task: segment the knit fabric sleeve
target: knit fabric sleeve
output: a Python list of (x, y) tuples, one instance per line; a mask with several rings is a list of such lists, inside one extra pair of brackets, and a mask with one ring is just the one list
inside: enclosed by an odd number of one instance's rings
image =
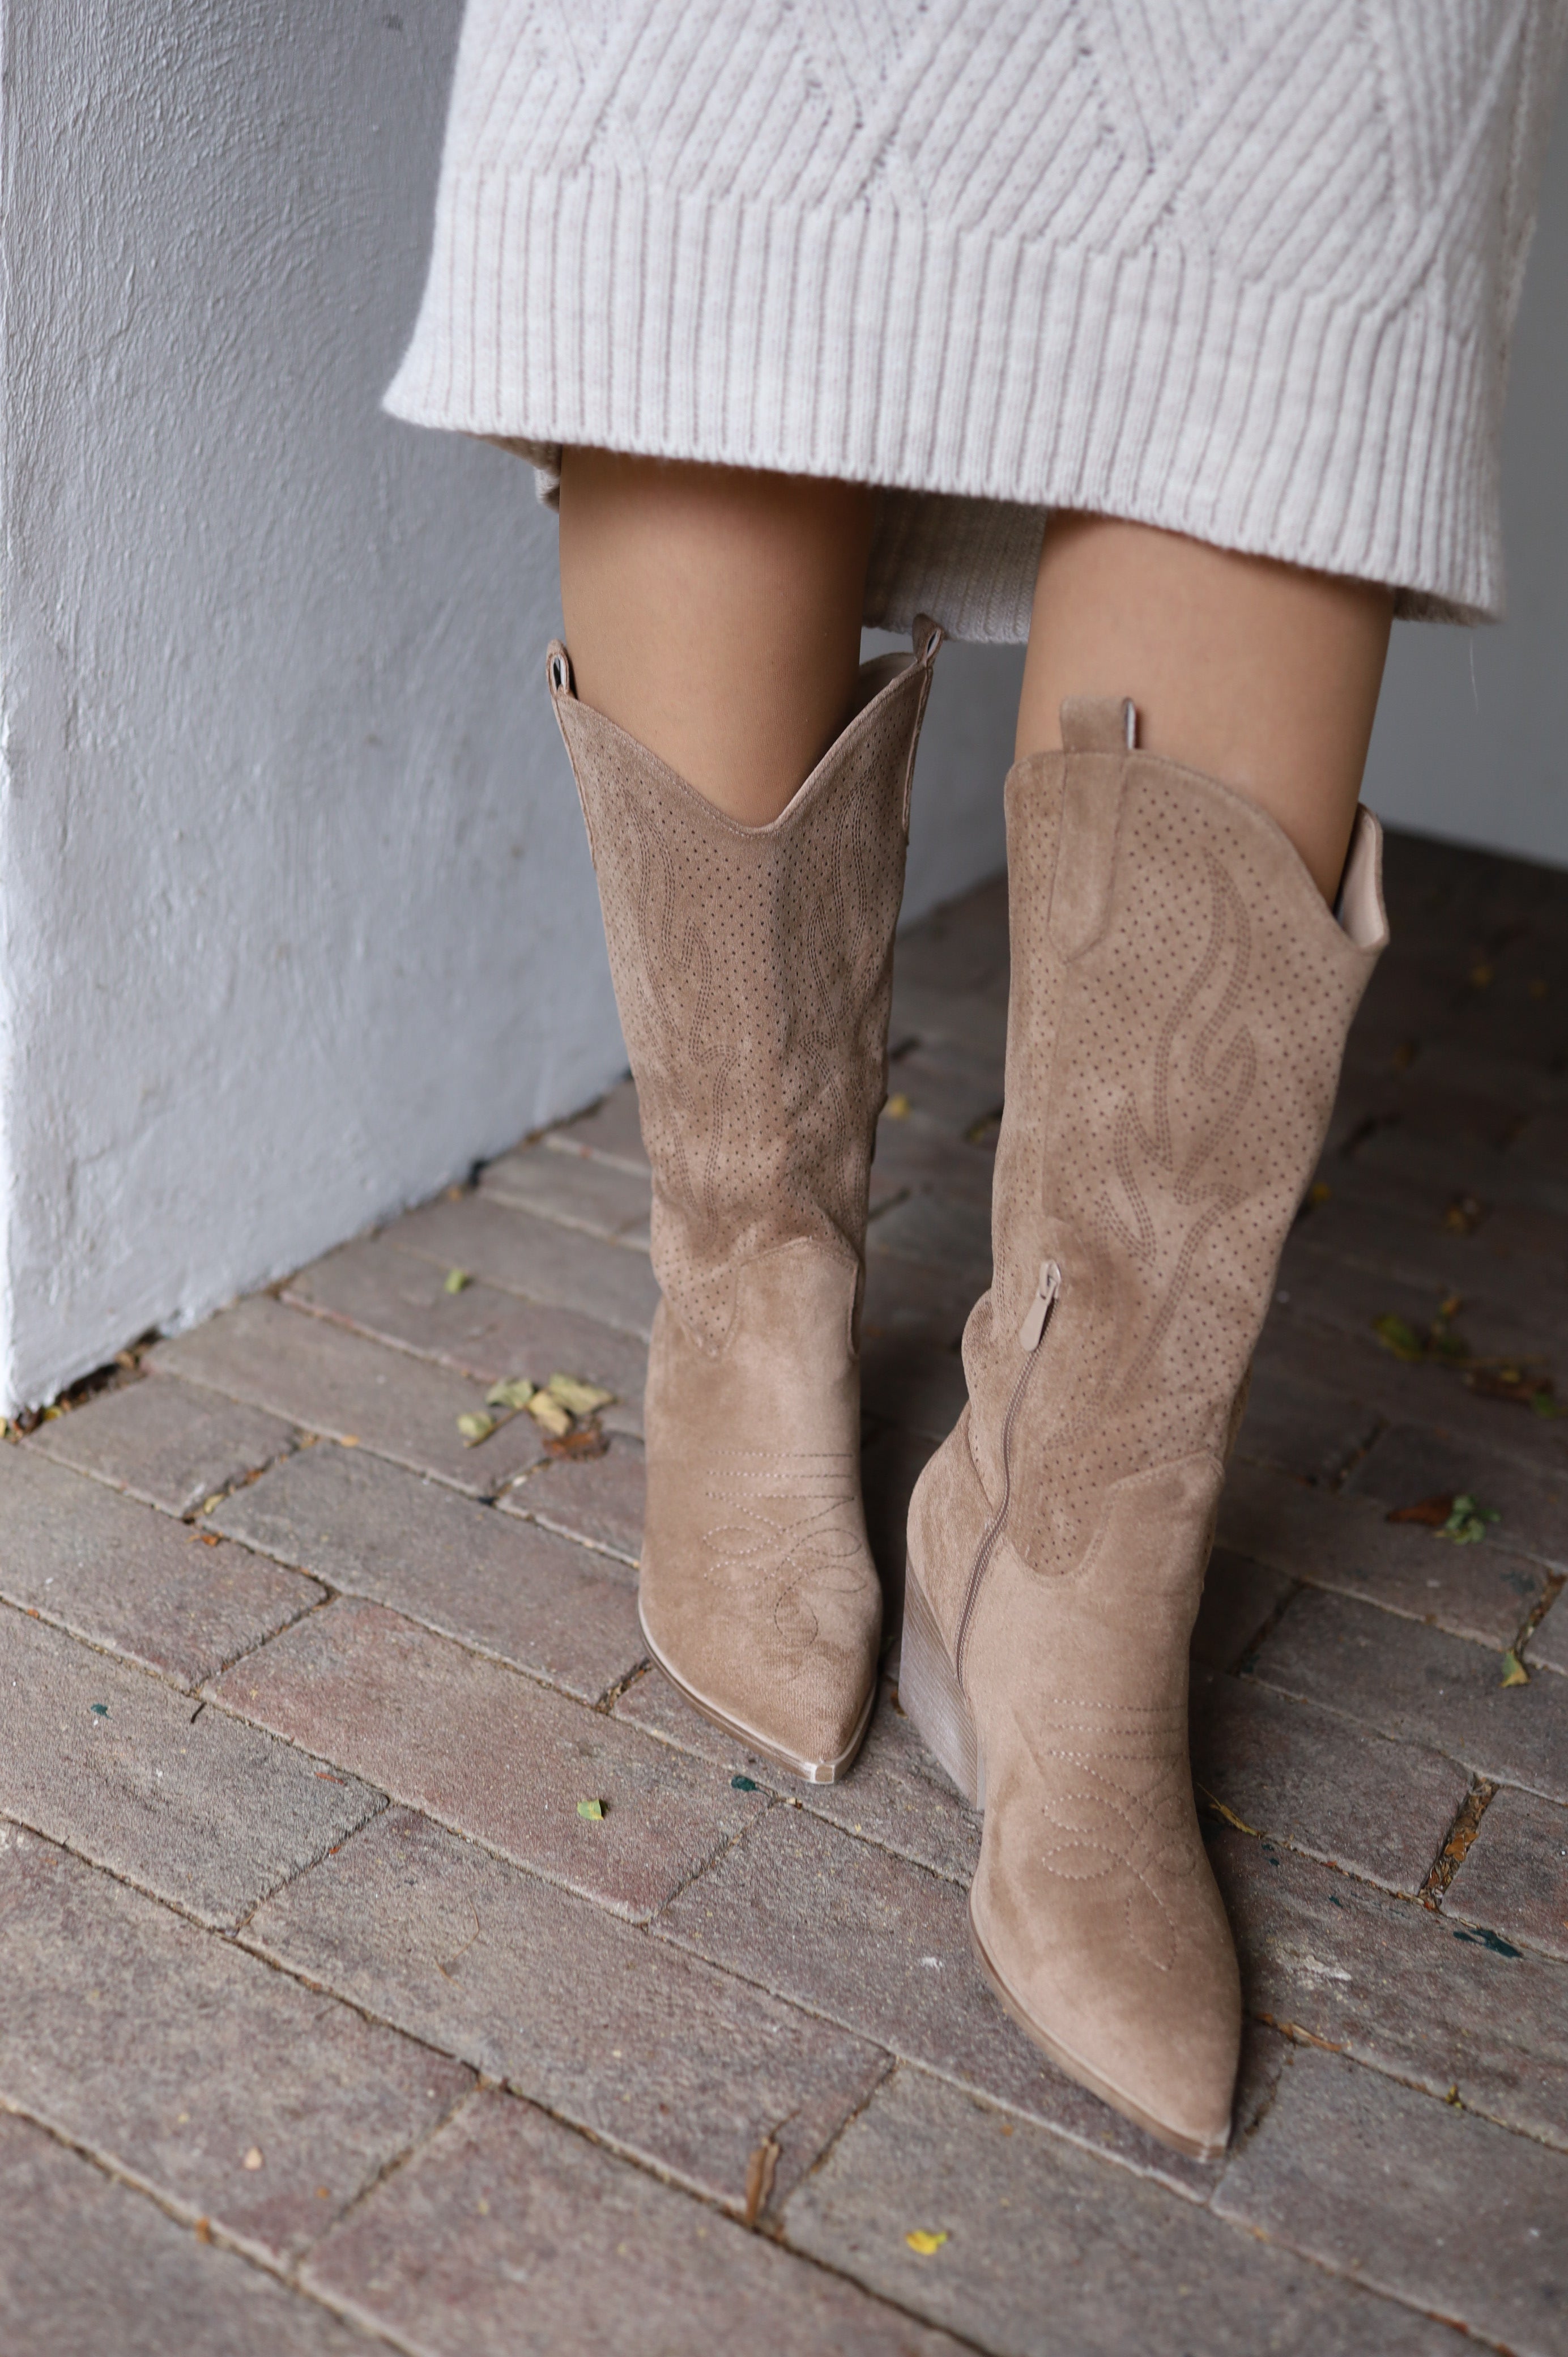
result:
[(1509, 348), (1568, 24), (1565, 0), (469, 0), (459, 49), (424, 306), (386, 404), (413, 422), (514, 441), (549, 474), (567, 443), (862, 480), (882, 489), (866, 619), (896, 627), (924, 608), (961, 637), (1023, 638), (1044, 521), (1052, 507), (1098, 511), (1395, 587), (1402, 611), (1477, 619), (1501, 611), (1498, 447)]

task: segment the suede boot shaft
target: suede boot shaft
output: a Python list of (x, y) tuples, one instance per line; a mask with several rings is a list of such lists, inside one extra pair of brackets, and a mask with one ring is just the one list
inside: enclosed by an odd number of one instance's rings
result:
[(893, 656), (862, 667), (855, 707), (835, 742), (776, 822), (750, 829), (730, 819), (613, 723), (575, 700), (564, 649), (551, 649), (551, 691), (583, 802), (653, 1183), (652, 1256), (662, 1296), (652, 1339), (645, 1421), (649, 1480), (639, 1603), (650, 1650), (691, 1702), (754, 1748), (804, 1776), (826, 1781), (844, 1770), (863, 1737), (874, 1693), (882, 1608), (860, 1500), (858, 1318), (870, 1158), (886, 1083), (892, 943), (902, 892), (913, 762), (940, 631), (918, 624), (916, 658)]

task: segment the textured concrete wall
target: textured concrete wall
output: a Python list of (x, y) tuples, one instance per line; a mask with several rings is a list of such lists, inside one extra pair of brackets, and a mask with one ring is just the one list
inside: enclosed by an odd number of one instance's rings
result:
[(457, 9), (343, 0), (279, 9), (258, 0), (51, 0), (5, 9), (3, 690), (4, 1243), (0, 1394), (31, 1402), (152, 1324), (187, 1319), (420, 1194), (608, 1078), (621, 1060), (579, 817), (542, 695), (541, 650), (554, 623), (552, 523), (536, 511), (527, 471), (499, 453), (410, 433), (376, 408), (416, 300)]
[[(377, 409), (417, 304), (458, 7), (411, 0), (149, 0), (9, 2), (4, 8), (4, 439), (0, 479), (0, 1404), (37, 1402), (149, 1326), (179, 1323), (314, 1254), (594, 1093), (623, 1063), (577, 805), (542, 690), (542, 649), (557, 625), (553, 522), (535, 505), (529, 470), (498, 452), (400, 426)], [(953, 814), (948, 890), (997, 862), (1000, 812), (984, 831)], [(955, 716), (955, 747), (977, 726), (973, 698)]]

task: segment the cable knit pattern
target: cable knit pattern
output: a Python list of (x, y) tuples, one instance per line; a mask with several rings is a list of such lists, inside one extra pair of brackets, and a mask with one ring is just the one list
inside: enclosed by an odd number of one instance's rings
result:
[(469, 0), (460, 47), (424, 307), (387, 405), (410, 421), (518, 440), (550, 476), (566, 442), (859, 479), (885, 487), (865, 619), (901, 627), (921, 608), (965, 637), (1023, 638), (1046, 510), (1085, 507), (1397, 587), (1402, 611), (1489, 616), (1502, 604), (1497, 463), (1508, 346), (1568, 16), (1568, 0)]

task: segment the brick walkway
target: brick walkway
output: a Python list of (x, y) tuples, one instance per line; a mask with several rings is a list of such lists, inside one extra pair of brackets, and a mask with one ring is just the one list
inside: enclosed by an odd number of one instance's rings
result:
[[(628, 1090), (435, 1202), (175, 1340), (0, 1455), (0, 2339), (8, 2357), (403, 2351), (467, 2352), (914, 2352), (1457, 2353), (1462, 2338), (1541, 2353), (1568, 2344), (1568, 1426), (1528, 1405), (1568, 1326), (1568, 877), (1403, 839), (1390, 846), (1396, 939), (1359, 1025), (1323, 1175), (1289, 1245), (1226, 1503), (1195, 1654), (1194, 1763), (1242, 1953), (1250, 2029), (1232, 2153), (1213, 2169), (1171, 2156), (1055, 2075), (998, 2011), (970, 1961), (963, 1903), (979, 1834), (886, 1695), (861, 1766), (836, 1789), (789, 1788), (686, 1713), (645, 1665), (634, 1609), (642, 1351), (655, 1295), (645, 1250), (647, 1188)], [(987, 1201), (1004, 1026), (1004, 899), (989, 888), (909, 933), (900, 947), (894, 1091), (876, 1163), (866, 1351), (867, 1487), (876, 1544), (892, 1569), (909, 1483), (961, 1404), (956, 1335), (987, 1273)], [(561, 1369), (614, 1390), (607, 1455), (554, 1460), (527, 1412), (467, 1448), (456, 1428), (497, 1378)], [(1476, 1544), (1389, 1517), (1442, 1492), (1497, 1513)]]

